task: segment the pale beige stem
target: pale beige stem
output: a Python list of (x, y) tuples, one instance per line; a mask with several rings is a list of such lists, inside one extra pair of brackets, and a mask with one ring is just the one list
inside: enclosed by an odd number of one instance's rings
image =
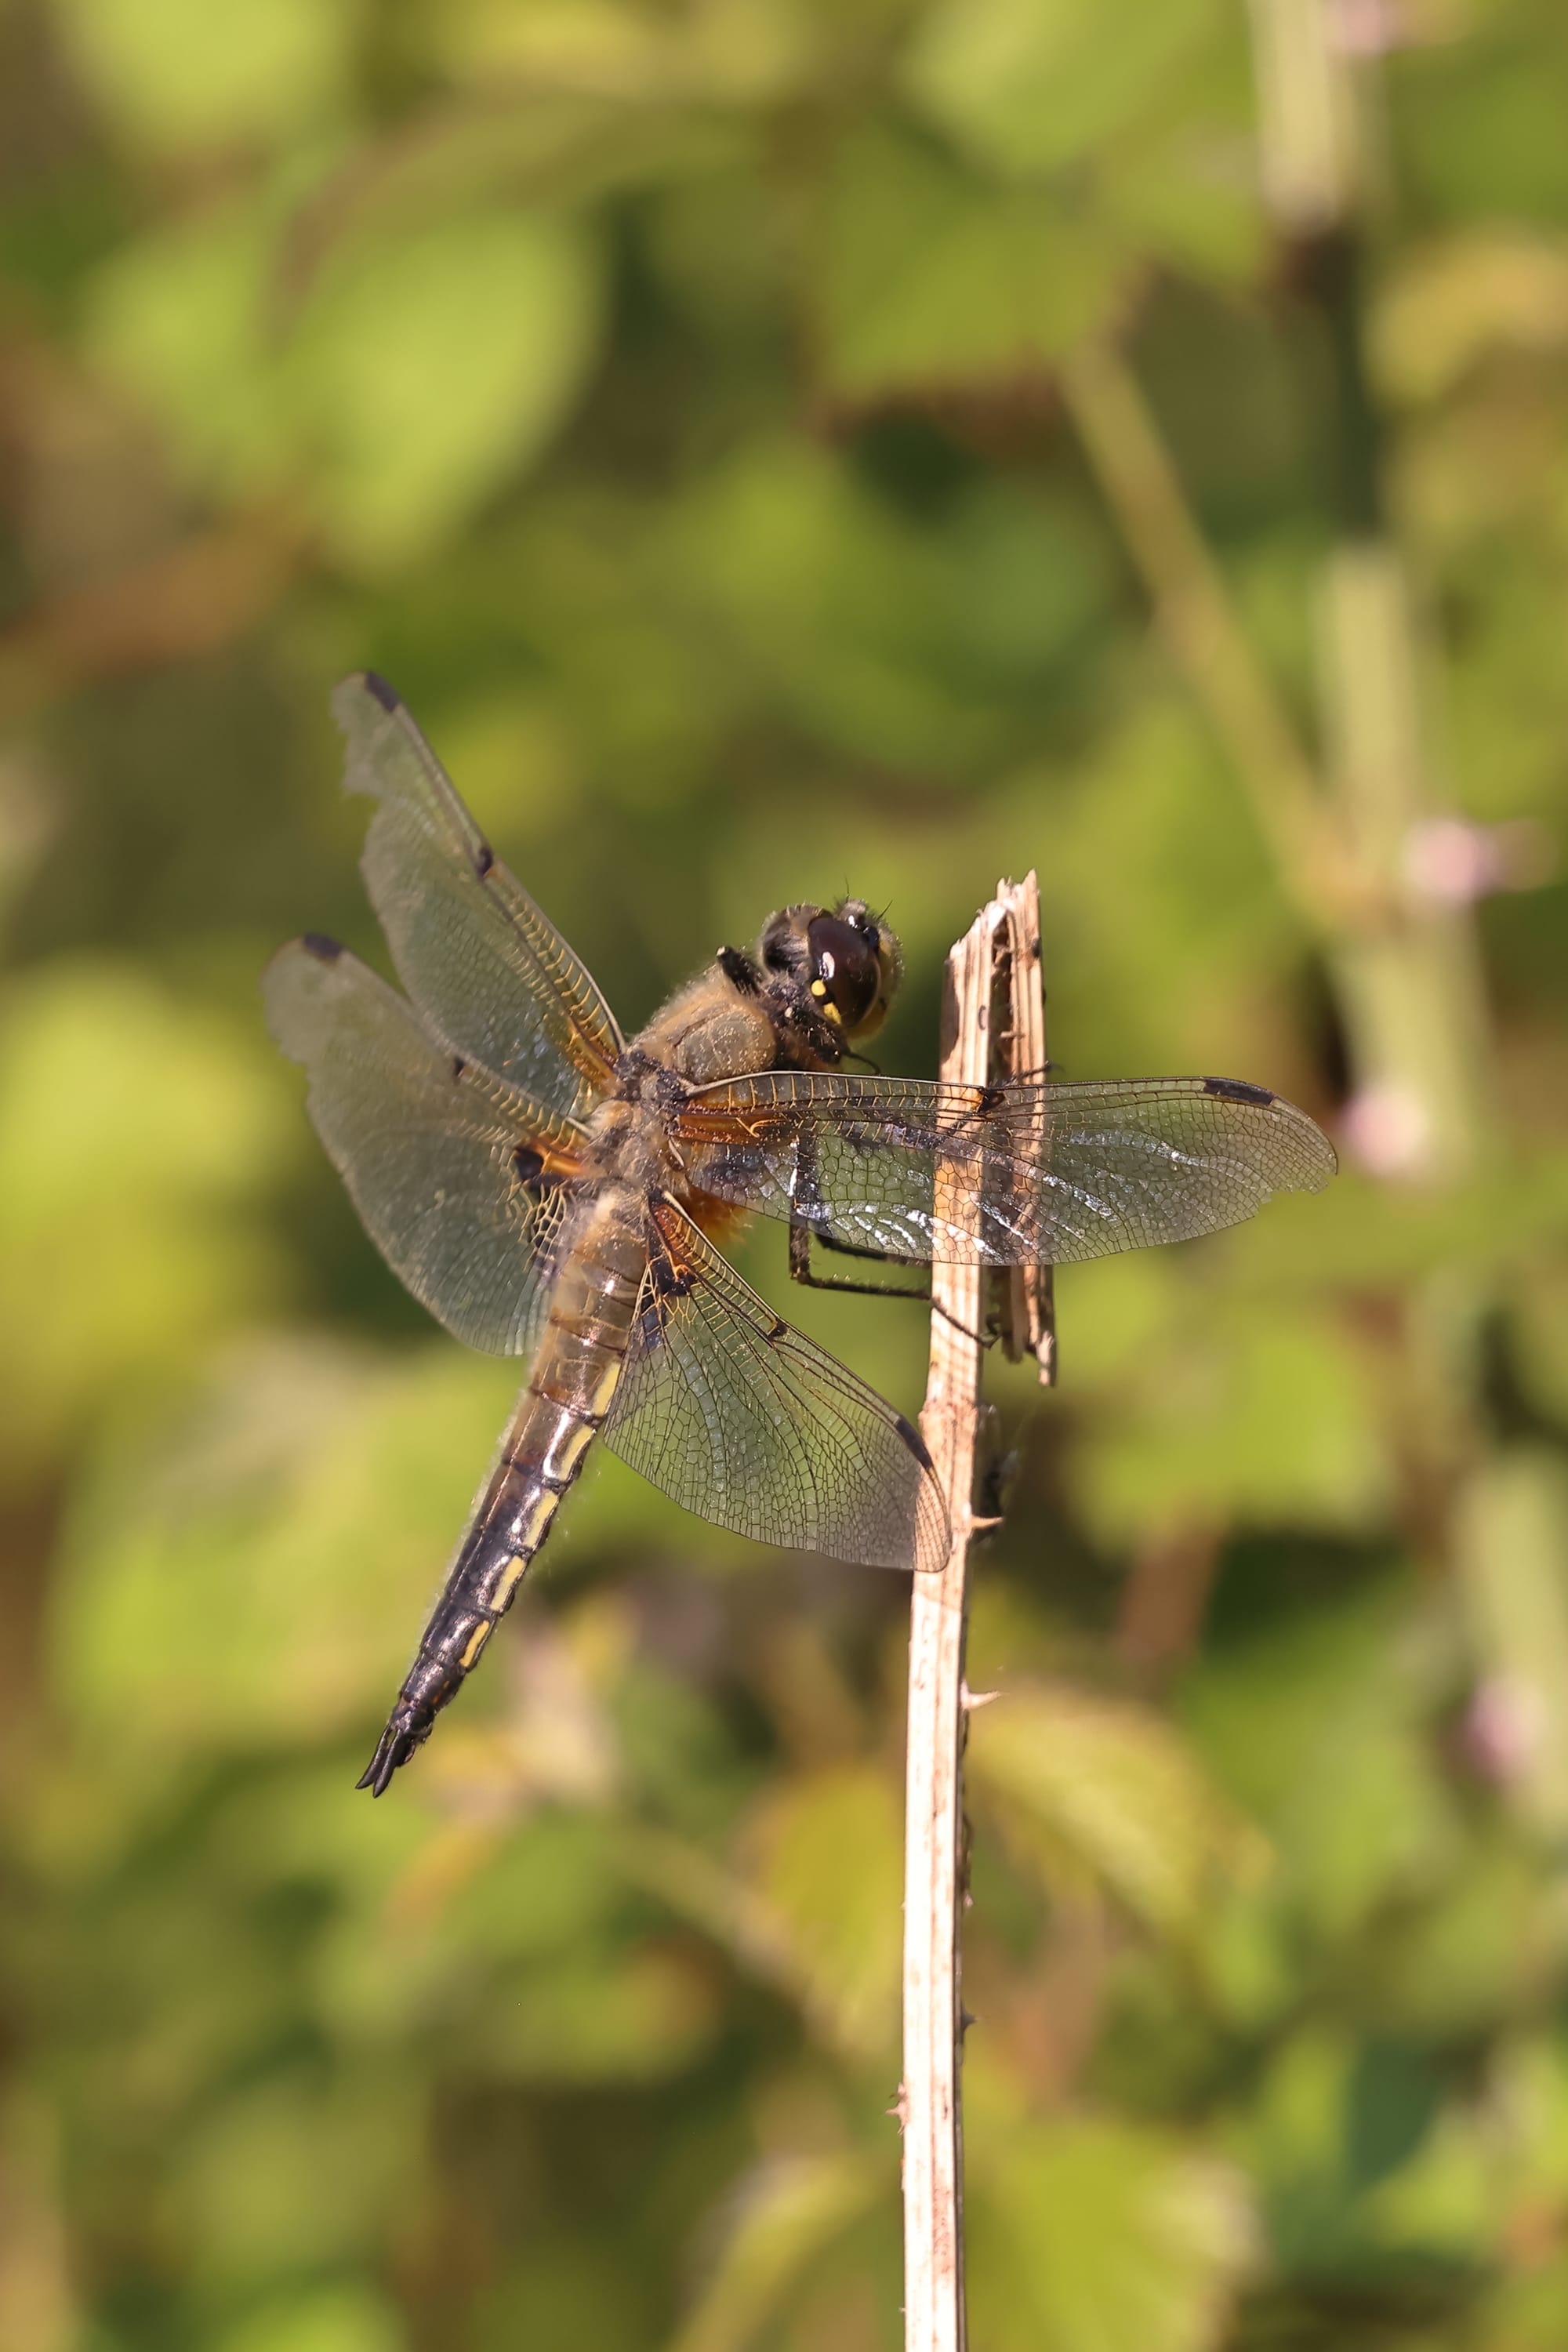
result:
[[(1008, 1013), (999, 1057), (1005, 1074), (1042, 1080), (1047, 1066), (1037, 874), (1031, 870), (1021, 884), (1000, 883), (996, 898), (1009, 917), (1006, 980)], [(1057, 1375), (1053, 1268), (1047, 1263), (1014, 1267), (1003, 1284), (1003, 1330), (1008, 1356), (1017, 1361), (1026, 1353), (1036, 1358), (1042, 1386), (1054, 1386)], [(1039, 1145), (1044, 1146), (1045, 1107), (1042, 1103)]]
[[(965, 2342), (963, 2204), (961, 1918), (963, 1906), (962, 1764), (967, 1697), (963, 1681), (967, 1558), (976, 1524), (973, 1502), (981, 1406), (982, 1332), (988, 1277), (978, 1265), (933, 1266), (930, 1374), (921, 1425), (951, 1506), (952, 1550), (942, 1572), (915, 1577), (911, 1605), (908, 1730), (902, 2090), (906, 2352), (962, 2352)], [(1037, 893), (1032, 874), (1021, 887), (1005, 884), (948, 959), (941, 1074), (946, 1083), (980, 1087), (1044, 1058)], [(939, 1167), (935, 1207), (938, 1221), (973, 1234), (980, 1228), (981, 1192), (975, 1167), (957, 1150)], [(1048, 1286), (1037, 1283), (1014, 1301), (1013, 1327), (1046, 1370), (1055, 1359)]]

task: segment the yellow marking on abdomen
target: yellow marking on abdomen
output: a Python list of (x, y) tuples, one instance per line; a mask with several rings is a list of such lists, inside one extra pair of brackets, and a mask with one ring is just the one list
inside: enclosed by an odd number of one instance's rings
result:
[(560, 1496), (552, 1491), (543, 1490), (535, 1496), (526, 1519), (518, 1531), (515, 1538), (521, 1551), (531, 1556), (542, 1544), (559, 1504)]
[(484, 1647), (492, 1630), (491, 1624), (487, 1621), (480, 1621), (475, 1627), (460, 1657), (460, 1665), (464, 1672), (471, 1669)]
[(531, 1563), (528, 1557), (521, 1555), (512, 1558), (507, 1562), (491, 1604), (499, 1614), (508, 1606), (513, 1593)]
[(542, 1451), (534, 1457), (532, 1465), (542, 1476), (562, 1485), (568, 1483), (574, 1476), (595, 1434), (593, 1423), (574, 1419), (565, 1422), (555, 1430)]

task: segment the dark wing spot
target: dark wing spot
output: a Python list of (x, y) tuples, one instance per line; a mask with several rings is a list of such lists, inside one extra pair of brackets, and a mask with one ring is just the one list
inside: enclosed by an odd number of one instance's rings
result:
[(523, 1183), (536, 1182), (543, 1173), (543, 1160), (538, 1150), (526, 1144), (519, 1144), (511, 1155), (514, 1171)]
[(784, 1318), (778, 1318), (765, 1337), (770, 1344), (782, 1337), (789, 1328)]
[(678, 1267), (668, 1253), (661, 1252), (650, 1258), (650, 1264), (656, 1297), (662, 1303), (687, 1297), (694, 1286), (696, 1276), (691, 1267)]
[(902, 1414), (895, 1414), (894, 1419), (898, 1433), (908, 1449), (923, 1468), (934, 1475), (934, 1464), (923, 1439), (916, 1426)]
[(489, 844), (481, 840), (477, 845), (474, 855), (474, 863), (477, 875), (481, 879), (488, 876), (495, 862), (494, 854)]
[(452, 1055), (451, 1072), (454, 1082), (460, 1080), (468, 1066), (466, 1059), (460, 1055)]
[(395, 712), (400, 707), (400, 698), (395, 691), (383, 677), (372, 670), (367, 670), (363, 674), (365, 688), (383, 709), (389, 712)]
[(301, 937), (300, 943), (307, 952), (318, 960), (329, 963), (333, 962), (344, 952), (341, 944), (327, 935), (309, 931)]
[(1208, 1076), (1203, 1082), (1205, 1092), (1223, 1098), (1266, 1108), (1273, 1105), (1277, 1098), (1270, 1090), (1242, 1081), (1220, 1077)]
[(664, 1316), (657, 1300), (652, 1300), (641, 1311), (638, 1325), (639, 1344), (645, 1352), (650, 1352), (664, 1343)]

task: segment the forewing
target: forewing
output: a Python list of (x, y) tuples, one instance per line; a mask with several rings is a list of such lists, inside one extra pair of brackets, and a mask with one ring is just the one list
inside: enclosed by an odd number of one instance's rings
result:
[(582, 1117), (607, 1087), (623, 1044), (615, 1020), (584, 967), (484, 839), (426, 741), (392, 688), (372, 672), (344, 679), (333, 696), (333, 709), (349, 744), (344, 790), (367, 793), (378, 802), (361, 862), (367, 890), (381, 920), (399, 978), (431, 1027), (450, 1045), (569, 1117)]
[(271, 961), (262, 981), (269, 1027), (283, 1051), (308, 1070), (310, 1115), (374, 1244), (411, 1293), (456, 1337), (495, 1355), (525, 1353), (536, 1335), (581, 1139), (556, 1113), (434, 1043), (405, 1002), (353, 957), (329, 940), (314, 938), (288, 944)]
[[(794, 1218), (851, 1246), (912, 1259), (1003, 1265), (1070, 1262), (1210, 1233), (1249, 1217), (1276, 1192), (1321, 1190), (1337, 1165), (1330, 1144), (1305, 1113), (1269, 1091), (1231, 1080), (1199, 1077), (1071, 1084), (1020, 1082), (983, 1088), (833, 1074), (770, 1072), (700, 1089), (676, 1117), (671, 1131), (693, 1183), (718, 1197), (774, 1216)], [(980, 1209), (955, 1222), (942, 1208), (954, 1193)]]
[(814, 1342), (773, 1314), (672, 1202), (658, 1202), (649, 1208), (649, 1260), (631, 1348), (603, 1433), (612, 1449), (677, 1503), (721, 1527), (766, 1543), (822, 1552), (846, 1561), (898, 1568), (939, 1569), (948, 1549), (948, 1512), (923, 1443), (914, 1426)]

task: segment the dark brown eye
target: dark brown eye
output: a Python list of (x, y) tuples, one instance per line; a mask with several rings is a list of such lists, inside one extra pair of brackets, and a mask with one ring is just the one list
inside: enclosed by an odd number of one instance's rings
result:
[(817, 1002), (836, 1013), (842, 1027), (850, 1034), (857, 1030), (875, 1003), (881, 981), (876, 948), (864, 932), (837, 917), (822, 913), (810, 923), (807, 934), (811, 958), (811, 992)]

